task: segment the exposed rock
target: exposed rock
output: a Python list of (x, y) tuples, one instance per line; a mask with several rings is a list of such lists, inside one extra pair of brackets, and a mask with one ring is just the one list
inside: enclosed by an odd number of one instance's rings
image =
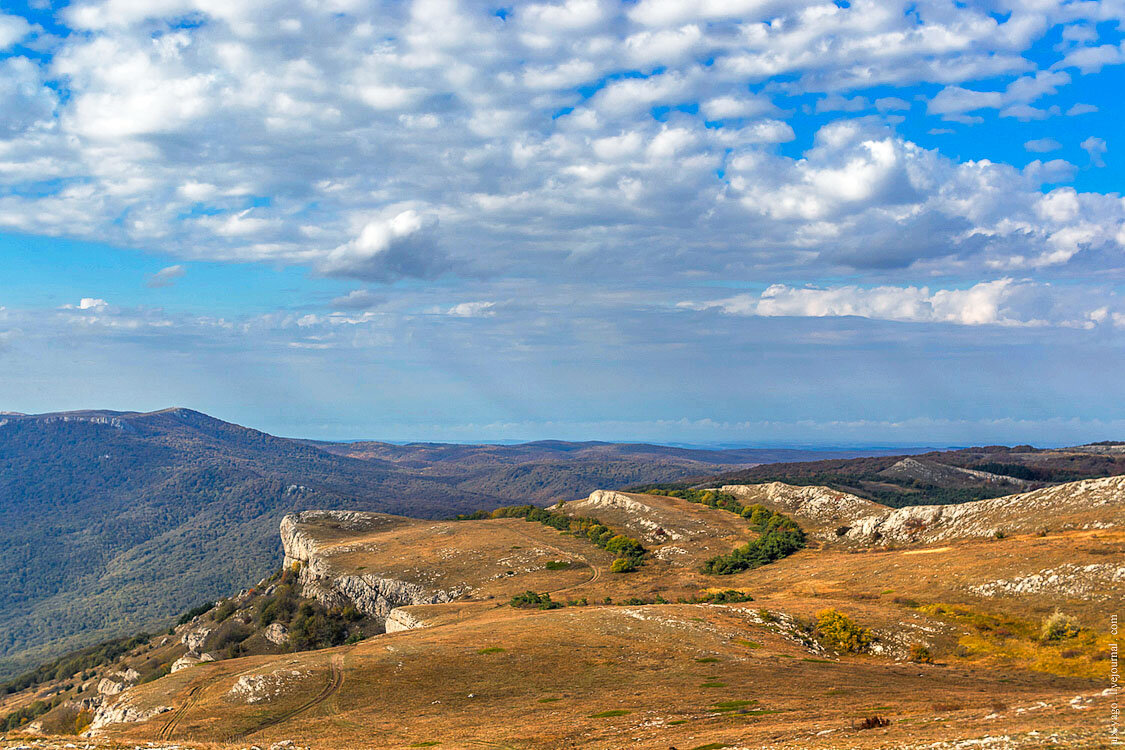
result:
[(799, 487), (776, 483), (757, 485), (730, 485), (720, 488), (746, 503), (759, 502), (794, 517), (813, 537), (825, 541), (866, 545), (925, 544), (961, 538), (979, 538), (1005, 534), (1036, 532), (1047, 525), (1057, 528), (1090, 529), (1125, 525), (1125, 475), (1067, 483), (1024, 493), (960, 504), (913, 506), (895, 509), (824, 487)]
[(312, 523), (344, 528), (350, 531), (368, 531), (386, 527), (399, 521), (383, 514), (352, 511), (306, 511), (283, 517), (280, 527), (286, 566), (300, 565), (299, 579), (301, 595), (315, 599), (327, 607), (345, 607), (352, 604), (361, 613), (382, 623), (393, 609), (401, 606), (450, 602), (472, 590), (465, 586), (431, 590), (419, 584), (373, 573), (358, 575), (341, 575), (333, 571), (318, 542), (301, 528), (303, 524)]
[(227, 693), (228, 698), (250, 704), (268, 702), (281, 695), (287, 689), (309, 675), (307, 672), (301, 672), (297, 670), (278, 670), (267, 674), (256, 674), (242, 675)]
[(94, 716), (89, 728), (89, 732), (95, 732), (111, 724), (138, 722), (145, 721), (159, 714), (171, 711), (172, 707), (162, 705), (146, 709), (140, 708), (122, 700), (112, 705), (99, 707)]
[(121, 682), (117, 682), (107, 678), (102, 678), (97, 686), (97, 692), (101, 695), (117, 695), (125, 689), (125, 684)]
[(869, 544), (908, 543), (931, 543), (960, 538), (989, 537), (999, 534), (1028, 533), (1039, 530), (1046, 524), (1057, 524), (1071, 528), (1104, 528), (1125, 524), (1125, 476), (1117, 476), (1068, 483), (1021, 494), (954, 505), (913, 506), (886, 511), (857, 520), (844, 535), (848, 540)]
[(879, 472), (880, 475), (892, 478), (916, 480), (933, 484), (943, 485), (970, 484), (976, 485), (983, 481), (989, 484), (1009, 485), (1016, 488), (1033, 486), (1034, 482), (984, 471), (964, 468), (908, 457)]
[(288, 642), (289, 636), (289, 630), (284, 624), (276, 622), (270, 624), (264, 631), (264, 637), (270, 642), (276, 645), (283, 645)]
[(585, 499), (571, 503), (572, 507), (617, 509), (627, 511), (632, 518), (634, 524), (640, 528), (643, 540), (651, 544), (662, 544), (685, 539), (685, 535), (682, 531), (669, 528), (669, 524), (663, 522), (660, 510), (635, 499), (624, 493), (608, 490), (596, 490)]
[(202, 656), (189, 652), (178, 659), (171, 665), (170, 672), (173, 673), (186, 669), (207, 661), (215, 661), (215, 658), (209, 654), (202, 655)]
[(183, 635), (181, 639), (191, 652), (198, 653), (201, 649), (207, 638), (214, 629), (208, 626), (198, 625), (186, 631)]
[(720, 488), (724, 492), (733, 495), (745, 504), (759, 503), (791, 516), (814, 537), (829, 541), (837, 538), (837, 529), (849, 526), (859, 519), (889, 510), (886, 506), (847, 493), (821, 486), (796, 486), (778, 482), (772, 482), (756, 485), (727, 485)]
[(385, 622), (385, 628), (387, 633), (391, 633), (420, 628), (425, 626), (424, 622), (407, 611), (401, 608), (396, 608), (389, 613)]
[(1010, 580), (1001, 579), (969, 587), (974, 593), (989, 597), (1005, 597), (1044, 594), (1054, 596), (1095, 600), (1107, 600), (1115, 596), (1107, 591), (1118, 591), (1125, 583), (1125, 566), (1108, 563), (1081, 566), (1067, 563), (1060, 566)]
[(136, 669), (128, 668), (122, 671), (117, 671), (111, 674), (117, 677), (128, 683), (134, 683), (140, 679), (141, 675)]

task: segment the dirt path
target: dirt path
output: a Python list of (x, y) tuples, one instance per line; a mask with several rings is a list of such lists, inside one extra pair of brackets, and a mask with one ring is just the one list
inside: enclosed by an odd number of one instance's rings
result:
[(584, 581), (544, 593), (550, 594), (561, 594), (593, 583), (600, 579), (601, 569), (592, 563), (588, 558), (583, 555), (567, 551), (561, 548), (542, 541), (532, 535), (521, 530), (516, 531), (535, 545), (548, 548), (558, 553), (563, 557), (576, 558), (586, 564), (592, 571), (591, 577)]
[(259, 732), (287, 721), (321, 704), (338, 691), (342, 686), (344, 681), (343, 660), (344, 654), (334, 654), (329, 661), (329, 681), (322, 690), (309, 700), (292, 709), (272, 718), (245, 732), (229, 737), (227, 741), (239, 741)]
[(160, 730), (157, 737), (161, 740), (166, 740), (170, 739), (177, 726), (187, 712), (197, 701), (203, 685), (197, 684), (189, 688), (182, 705), (174, 711), (172, 715)]

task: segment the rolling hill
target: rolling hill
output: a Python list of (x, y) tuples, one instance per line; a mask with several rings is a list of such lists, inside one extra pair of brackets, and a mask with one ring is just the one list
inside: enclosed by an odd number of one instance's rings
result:
[[(47, 683), (6, 699), (8, 709), (56, 694), (60, 700), (35, 728), (68, 727), (85, 709), (91, 747), (140, 742), (212, 743), (207, 747), (266, 747), (286, 741), (315, 748), (495, 747), (522, 750), (623, 747), (656, 748), (1088, 748), (1108, 746), (1110, 615), (1116, 613), (1125, 581), (1120, 559), (1125, 540), (1125, 477), (1080, 481), (960, 506), (929, 521), (914, 539), (828, 534), (843, 513), (862, 529), (903, 512), (821, 486), (735, 485), (682, 497), (603, 491), (541, 511), (508, 510), (450, 522), (353, 511), (305, 511), (287, 516), (280, 525), (290, 585), (338, 613), (352, 607), (382, 632), (312, 652), (294, 648), (200, 662), (147, 682), (140, 672), (209, 645), (222, 628), (243, 622), (245, 642), (253, 642), (263, 609), (248, 603), (279, 585), (269, 582), (184, 622), (174, 633), (141, 645), (75, 680)], [(763, 540), (778, 512), (803, 520), (809, 544), (764, 565), (726, 575), (705, 574), (700, 565), (748, 540)], [(614, 559), (630, 546), (599, 541), (598, 527), (643, 545), (633, 572), (615, 572)]]
[(547, 442), (510, 446), (393, 445), (377, 443), (331, 444), (281, 438), (216, 419), (186, 408), (147, 413), (91, 411), (38, 415), (0, 414), (0, 588), (0, 676), (85, 644), (157, 624), (192, 605), (225, 595), (273, 570), (280, 558), (275, 527), (285, 513), (314, 508), (349, 508), (435, 519), (482, 507), (582, 497), (596, 487), (685, 479), (763, 460), (808, 458), (809, 451), (695, 451), (660, 446)]
[[(1029, 446), (988, 446), (902, 455), (885, 455), (766, 464), (737, 469), (697, 482), (695, 486), (747, 485), (779, 482), (792, 485), (821, 486), (894, 507), (914, 505), (953, 504), (1004, 496), (1023, 491), (1077, 480), (1125, 474), (1125, 444), (1114, 441), (1056, 449), (1040, 449)], [(679, 486), (692, 486), (690, 481)]]

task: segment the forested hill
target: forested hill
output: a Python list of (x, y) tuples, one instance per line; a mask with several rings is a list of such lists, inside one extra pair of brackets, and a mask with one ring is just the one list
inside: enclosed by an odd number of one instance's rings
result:
[(679, 481), (761, 461), (808, 458), (808, 451), (696, 451), (658, 446), (543, 442), (521, 446), (469, 446), (361, 444), (325, 444), (276, 437), (183, 408), (147, 413), (93, 411), (31, 416), (0, 412), (0, 581), (0, 674), (114, 634), (129, 633), (207, 599), (228, 594), (272, 569), (278, 561), (277, 523), (286, 512), (317, 508), (354, 508), (423, 517), (443, 517), (484, 507), (577, 498), (595, 489), (650, 482)]

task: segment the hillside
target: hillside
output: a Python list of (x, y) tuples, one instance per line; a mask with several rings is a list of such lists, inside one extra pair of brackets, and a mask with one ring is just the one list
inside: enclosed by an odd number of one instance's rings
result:
[[(44, 685), (6, 699), (8, 710), (53, 693), (62, 696), (40, 726), (87, 705), (92, 732), (84, 742), (207, 742), (219, 747), (267, 746), (287, 740), (315, 748), (483, 747), (536, 748), (644, 748), (1091, 748), (1105, 745), (1110, 697), (1105, 693), (1110, 614), (1116, 612), (1125, 582), (1125, 478), (1084, 481), (950, 508), (928, 528), (935, 534), (888, 545), (873, 537), (820, 538), (837, 520), (816, 519), (825, 511), (888, 518), (902, 512), (820, 487), (729, 487), (753, 505), (734, 503), (732, 494), (704, 492), (678, 497), (604, 491), (542, 511), (506, 510), (458, 521), (430, 521), (355, 511), (312, 511), (289, 515), (280, 526), (288, 570), (295, 571), (300, 593), (339, 613), (354, 607), (380, 634), (322, 650), (269, 653), (199, 662), (158, 679), (91, 697), (102, 672), (85, 676), (86, 685)], [(724, 575), (704, 574), (700, 564), (738, 544), (766, 538), (778, 511), (806, 519), (810, 544), (759, 567)], [(165, 660), (202, 631), (201, 648), (214, 638), (219, 615), (253, 625), (254, 613), (237, 607), (258, 588), (187, 622), (168, 643), (144, 645), (99, 669), (115, 681), (163, 647)], [(613, 572), (622, 553), (638, 556), (634, 572)]]
[[(658, 446), (548, 442), (510, 446), (409, 445), (315, 443), (276, 437), (183, 408), (147, 413), (92, 411), (32, 416), (10, 413), (0, 414), (0, 581), (0, 677), (72, 648), (155, 624), (201, 601), (212, 600), (270, 572), (281, 559), (275, 528), (284, 514), (311, 508), (352, 508), (428, 518), (447, 517), (461, 511), (527, 501), (543, 502), (581, 497), (596, 488), (657, 481), (677, 481), (755, 462), (756, 451), (696, 451)], [(807, 458), (810, 452), (763, 451), (763, 458)]]
[(696, 486), (749, 485), (778, 482), (794, 485), (821, 486), (893, 507), (916, 505), (951, 504), (1004, 496), (1019, 492), (1077, 480), (1125, 474), (1125, 453), (1119, 443), (1098, 443), (1059, 449), (1038, 449), (1027, 445), (1013, 447), (989, 446), (903, 455), (888, 455), (789, 462), (756, 466), (729, 471), (707, 479)]

